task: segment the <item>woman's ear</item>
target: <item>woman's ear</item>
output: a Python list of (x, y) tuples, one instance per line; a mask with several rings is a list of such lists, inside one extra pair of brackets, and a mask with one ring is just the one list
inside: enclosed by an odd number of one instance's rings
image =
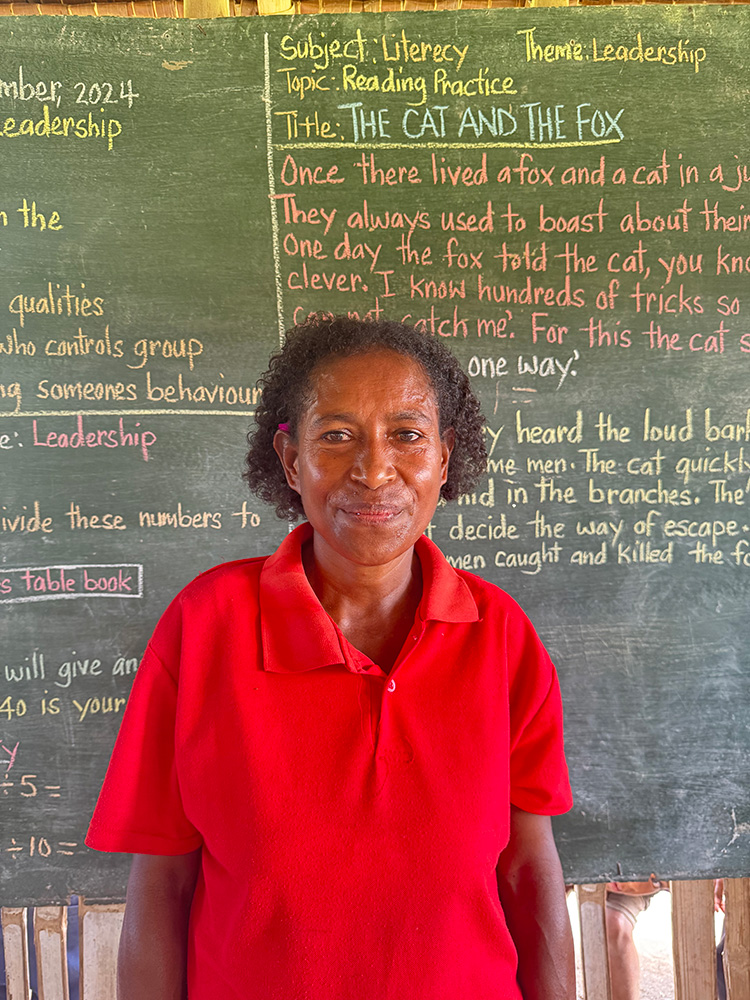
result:
[(454, 447), (455, 441), (455, 433), (454, 428), (450, 427), (443, 434), (441, 438), (441, 485), (445, 483), (447, 479), (450, 456)]
[(273, 446), (281, 462), (288, 485), (299, 494), (300, 492), (298, 470), (298, 446), (293, 440), (288, 431), (278, 429), (274, 435)]

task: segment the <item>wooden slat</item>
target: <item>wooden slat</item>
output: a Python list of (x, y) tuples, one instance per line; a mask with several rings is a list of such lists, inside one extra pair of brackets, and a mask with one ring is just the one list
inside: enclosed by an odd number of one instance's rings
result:
[(27, 908), (1, 908), (0, 915), (3, 933), (7, 996), (9, 1000), (29, 1000), (30, 994), (29, 965), (27, 926)]
[(79, 903), (80, 994), (80, 1000), (112, 1000), (116, 995), (116, 976), (117, 954), (124, 913), (124, 904), (90, 905), (80, 898)]
[(750, 879), (725, 879), (726, 933), (724, 952), (724, 966), (728, 995), (733, 1000), (750, 1000)]
[(0, 15), (18, 16), (29, 15), (62, 15), (67, 13), (67, 9), (58, 4), (34, 3), (9, 3), (0, 5)]
[(715, 1000), (717, 993), (715, 940), (714, 933), (714, 880), (678, 881), (672, 883), (672, 921), (675, 982), (675, 1000)]
[(58, 906), (35, 907), (34, 914), (34, 935), (37, 957), (37, 971), (39, 1000), (69, 1000), (67, 960), (67, 907)]
[(588, 1000), (611, 1000), (611, 988), (609, 972), (606, 930), (606, 884), (587, 884), (577, 886), (576, 891), (578, 900), (581, 930), (581, 952), (585, 995)]
[(184, 0), (184, 16), (188, 18), (203, 18), (226, 17), (230, 16), (230, 9), (229, 0)]
[(283, 13), (293, 13), (294, 7), (293, 0), (258, 0), (258, 13), (261, 15), (267, 15)]
[(183, 3), (179, 0), (153, 0), (154, 12), (153, 16), (158, 17), (180, 17), (184, 16)]

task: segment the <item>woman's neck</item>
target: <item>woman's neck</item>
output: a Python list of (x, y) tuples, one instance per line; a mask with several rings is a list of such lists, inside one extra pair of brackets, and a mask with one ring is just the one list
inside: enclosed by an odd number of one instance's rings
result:
[(308, 544), (303, 550), (303, 563), (307, 577), (321, 604), (350, 643), (370, 658), (387, 672), (391, 669), (413, 624), (422, 593), (421, 565), (413, 548), (388, 564), (376, 566), (360, 566), (333, 558), (316, 550), (314, 544)]

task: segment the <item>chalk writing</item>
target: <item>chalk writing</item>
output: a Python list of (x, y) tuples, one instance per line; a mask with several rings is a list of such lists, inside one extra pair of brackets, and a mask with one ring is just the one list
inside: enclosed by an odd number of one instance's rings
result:
[(0, 574), (0, 604), (6, 604), (96, 597), (117, 598), (141, 598), (143, 594), (143, 566), (139, 564), (91, 564), (37, 566), (26, 568), (3, 568)]
[(32, 858), (51, 859), (50, 863), (54, 864), (57, 856), (65, 856), (69, 857), (88, 852), (82, 841), (57, 840), (51, 835), (45, 836), (37, 834), (27, 836), (9, 837), (0, 843), (0, 851), (7, 854), (14, 863), (25, 857)]

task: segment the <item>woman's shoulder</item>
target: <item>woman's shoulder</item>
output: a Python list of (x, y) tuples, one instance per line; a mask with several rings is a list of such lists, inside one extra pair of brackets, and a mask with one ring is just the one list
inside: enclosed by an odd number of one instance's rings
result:
[(476, 604), (480, 628), (497, 630), (498, 634), (502, 633), (509, 645), (516, 648), (525, 648), (529, 645), (543, 647), (533, 622), (515, 598), (501, 587), (483, 578), (472, 572), (454, 567), (454, 571), (468, 588)]
[(218, 588), (229, 588), (257, 580), (266, 561), (269, 556), (260, 556), (233, 560), (218, 564), (201, 572), (188, 583), (179, 594), (190, 596), (195, 593), (200, 593)]
[(177, 673), (177, 664), (193, 657), (193, 651), (203, 651), (236, 641), (241, 644), (257, 632), (259, 617), (258, 582), (265, 558), (249, 558), (223, 563), (202, 572), (180, 590), (163, 611), (149, 640), (148, 647), (173, 675)]
[(446, 560), (456, 574), (469, 589), (477, 605), (480, 617), (493, 613), (523, 618), (528, 618), (517, 600), (501, 587), (471, 571), (455, 566), (450, 558), (446, 557)]
[(216, 622), (225, 620), (241, 603), (247, 615), (257, 603), (260, 575), (267, 556), (234, 560), (220, 564), (203, 571), (178, 591), (163, 613), (160, 624), (167, 622), (195, 625), (206, 619)]

